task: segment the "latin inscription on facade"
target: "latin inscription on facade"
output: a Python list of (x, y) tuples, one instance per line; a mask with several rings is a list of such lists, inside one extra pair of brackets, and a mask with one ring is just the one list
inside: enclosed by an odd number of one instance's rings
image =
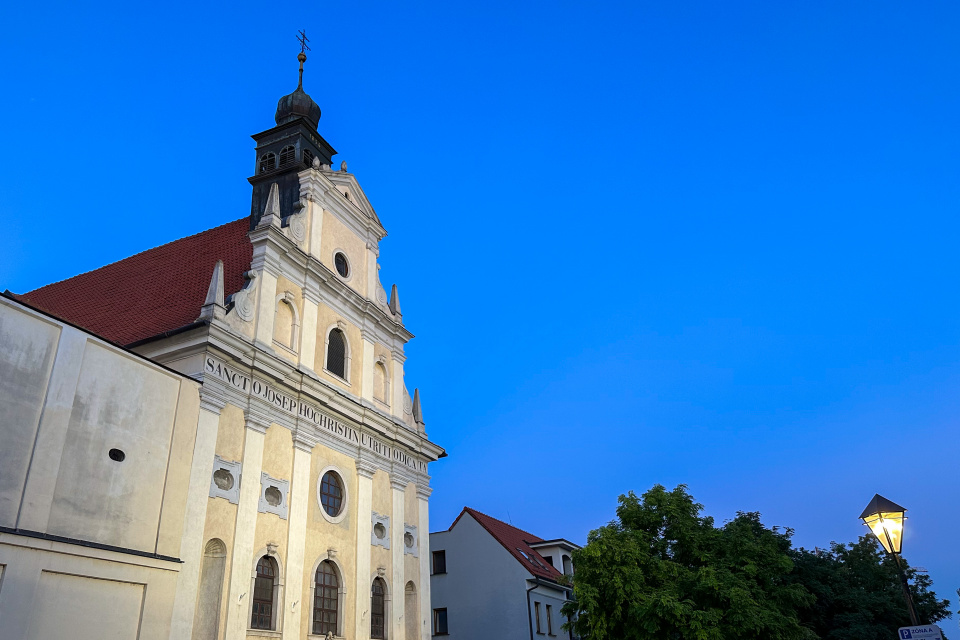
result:
[(215, 358), (207, 356), (204, 362), (204, 372), (214, 376), (246, 394), (258, 397), (289, 414), (302, 418), (344, 440), (368, 449), (380, 455), (420, 472), (427, 473), (427, 463), (409, 456), (404, 452), (327, 415), (314, 406), (304, 401), (295, 399), (277, 390), (267, 383), (237, 371)]

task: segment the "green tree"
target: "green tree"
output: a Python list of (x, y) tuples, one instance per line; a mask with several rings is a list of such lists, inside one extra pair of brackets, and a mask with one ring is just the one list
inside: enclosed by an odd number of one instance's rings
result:
[[(795, 565), (791, 578), (816, 596), (815, 605), (800, 613), (803, 624), (825, 640), (887, 640), (897, 637), (897, 628), (910, 624), (895, 561), (883, 551), (874, 536), (863, 535), (856, 543), (845, 544), (833, 543), (830, 550), (792, 550), (791, 555)], [(913, 599), (921, 624), (931, 624), (950, 616), (949, 600), (939, 600), (931, 588), (931, 580), (927, 575), (917, 572), (904, 561)]]
[(574, 617), (574, 632), (591, 640), (723, 640), (753, 637), (774, 640), (800, 640), (817, 638), (811, 630), (801, 625), (797, 610), (812, 605), (814, 599), (802, 584), (787, 579), (794, 566), (789, 553), (791, 531), (765, 528), (756, 513), (742, 513), (719, 529), (681, 484), (670, 492), (658, 484), (638, 498), (633, 492), (620, 497), (616, 520), (590, 533), (586, 547), (574, 553), (574, 601), (564, 606), (564, 614)]

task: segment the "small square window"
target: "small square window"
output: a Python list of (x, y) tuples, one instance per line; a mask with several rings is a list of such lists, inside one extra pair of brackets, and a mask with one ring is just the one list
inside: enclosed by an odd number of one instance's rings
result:
[(433, 573), (434, 575), (446, 573), (445, 551), (433, 551)]
[(440, 608), (438, 609), (434, 609), (434, 636), (444, 635), (448, 635), (447, 612), (447, 608)]

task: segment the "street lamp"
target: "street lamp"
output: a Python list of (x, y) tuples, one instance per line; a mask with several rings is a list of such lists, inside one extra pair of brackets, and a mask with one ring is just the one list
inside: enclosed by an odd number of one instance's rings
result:
[(888, 554), (894, 557), (898, 569), (904, 596), (907, 603), (912, 625), (917, 627), (920, 623), (911, 596), (906, 575), (901, 562), (900, 555), (902, 548), (902, 540), (906, 509), (881, 496), (877, 493), (864, 510), (860, 517), (880, 542)]

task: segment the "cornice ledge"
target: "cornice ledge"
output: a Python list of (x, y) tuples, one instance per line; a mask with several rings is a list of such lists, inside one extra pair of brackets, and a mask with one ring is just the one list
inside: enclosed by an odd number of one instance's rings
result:
[(390, 485), (393, 490), (405, 491), (407, 485), (414, 480), (402, 474), (391, 472), (390, 477)]
[(318, 283), (314, 280), (308, 277), (302, 289), (304, 299), (315, 305), (319, 305), (322, 301), (321, 291)]
[(372, 478), (375, 473), (379, 468), (379, 465), (372, 461), (364, 458), (360, 458), (356, 460), (356, 467), (358, 475), (365, 478)]
[(290, 363), (263, 349), (254, 344), (255, 351), (251, 363), (251, 367), (253, 371), (270, 378), (277, 382), (287, 383), (289, 373), (296, 371), (296, 367)]
[[(284, 248), (281, 240), (292, 243), (277, 227), (270, 226), (253, 230), (248, 233), (251, 242), (254, 246), (251, 270), (258, 271), (263, 270), (278, 278), (282, 273), (282, 265), (280, 256), (270, 248)], [(271, 247), (271, 241), (279, 247)]]
[(213, 385), (204, 385), (200, 390), (200, 409), (219, 415), (226, 405), (226, 401), (222, 392)]
[(294, 448), (310, 453), (315, 446), (319, 443), (319, 440), (311, 430), (298, 426), (297, 430), (293, 433)]
[(269, 419), (263, 415), (251, 409), (249, 409), (244, 412), (245, 420), (245, 428), (258, 432), (258, 433), (265, 434), (270, 425)]
[(416, 490), (418, 499), (424, 500), (428, 500), (433, 491), (433, 489), (426, 485), (418, 483), (416, 486)]

